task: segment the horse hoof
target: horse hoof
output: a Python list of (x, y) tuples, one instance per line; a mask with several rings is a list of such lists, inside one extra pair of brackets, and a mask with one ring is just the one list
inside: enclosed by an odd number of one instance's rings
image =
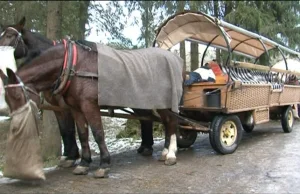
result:
[(73, 170), (73, 174), (76, 175), (84, 175), (88, 174), (89, 167), (82, 166), (78, 166)]
[(151, 148), (148, 148), (144, 146), (140, 146), (137, 150), (137, 152), (143, 156), (152, 156), (153, 152), (152, 146)]
[(59, 165), (57, 166), (64, 168), (69, 168), (74, 166), (75, 162), (75, 160), (60, 160)]
[(137, 150), (137, 153), (141, 154), (143, 152), (145, 148), (144, 146), (140, 146)]
[(110, 170), (110, 168), (107, 168), (103, 169), (101, 168), (99, 169), (94, 172), (94, 178), (107, 178), (108, 176), (108, 174)]
[(60, 159), (60, 161), (66, 160), (67, 158), (67, 156), (61, 156)]
[(177, 164), (176, 163), (176, 158), (172, 157), (171, 158), (167, 158), (165, 161), (165, 165), (169, 166)]
[(159, 161), (166, 161), (166, 155), (161, 155), (159, 159)]
[(145, 148), (141, 154), (143, 156), (152, 156), (153, 152), (153, 149), (151, 149)]

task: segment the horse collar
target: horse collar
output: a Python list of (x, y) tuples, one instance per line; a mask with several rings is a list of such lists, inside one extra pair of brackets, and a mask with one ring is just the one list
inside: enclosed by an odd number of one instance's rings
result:
[(77, 61), (77, 48), (73, 41), (70, 42), (70, 41), (63, 40), (63, 41), (65, 48), (65, 54), (63, 66), (61, 74), (57, 81), (58, 84), (59, 82), (59, 86), (56, 88), (54, 88), (54, 92), (53, 93), (54, 95), (59, 94), (63, 95), (66, 92), (70, 85), (72, 77), (74, 76), (75, 68)]

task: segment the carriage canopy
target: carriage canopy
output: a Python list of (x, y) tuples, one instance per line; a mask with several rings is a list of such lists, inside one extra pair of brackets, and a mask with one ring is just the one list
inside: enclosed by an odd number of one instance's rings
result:
[(282, 50), (300, 57), (300, 53), (294, 51), (275, 42), (264, 37), (241, 28), (218, 19), (218, 18), (210, 16), (201, 12), (185, 11), (174, 15), (167, 19), (157, 30), (156, 42), (160, 48), (168, 49), (180, 42), (184, 40), (188, 40), (205, 44), (209, 44), (214, 47), (224, 49), (226, 50), (231, 49), (235, 52), (252, 58), (257, 58), (268, 50), (278, 47)]

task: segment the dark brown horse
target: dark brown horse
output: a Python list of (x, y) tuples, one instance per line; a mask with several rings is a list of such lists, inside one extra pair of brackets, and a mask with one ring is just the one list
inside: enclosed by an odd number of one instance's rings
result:
[[(101, 155), (99, 169), (94, 173), (95, 177), (104, 177), (108, 171), (110, 164), (110, 156), (105, 143), (104, 133), (101, 118), (101, 113), (99, 110), (97, 80), (78, 76), (74, 76), (71, 81), (68, 89), (63, 96), (64, 102), (69, 106), (77, 124), (77, 130), (82, 147), (82, 157), (80, 163), (73, 172), (75, 174), (87, 174), (89, 165), (91, 162), (91, 154), (88, 142), (88, 125), (90, 126), (94, 137), (99, 147)], [(4, 76), (3, 72), (0, 73), (2, 79), (9, 86), (6, 89), (6, 100), (13, 111), (16, 101), (13, 100), (18, 96), (24, 95), (21, 90), (13, 86), (19, 87), (19, 82), (16, 76), (17, 75), (31, 91), (37, 92), (50, 91), (58, 80), (61, 74), (62, 65), (65, 57), (65, 46), (59, 45), (45, 51), (39, 56), (32, 60), (26, 65), (17, 70), (16, 74), (8, 68), (7, 72), (8, 78)], [(158, 109), (157, 111), (165, 127), (166, 131), (165, 147), (162, 153), (162, 159), (165, 159), (165, 165), (172, 165), (176, 163), (176, 156), (177, 146), (176, 139), (177, 117), (168, 109)], [(86, 50), (78, 45), (78, 58), (76, 67), (76, 71), (88, 72), (97, 74), (97, 60), (98, 52)], [(153, 56), (164, 58), (163, 55), (170, 52), (161, 49), (160, 56)], [(182, 60), (178, 57), (172, 54), (173, 60), (182, 62)], [(177, 74), (183, 74), (183, 66), (182, 69), (178, 69)], [(165, 79), (163, 76), (161, 79)]]
[[(32, 32), (24, 28), (25, 22), (25, 17), (23, 17), (17, 24), (4, 26), (2, 27), (3, 33), (0, 39), (0, 46), (14, 46), (15, 50), (14, 54), (16, 59), (26, 57), (25, 61), (21, 64), (26, 64), (32, 57), (47, 49), (51, 47), (55, 44), (61, 44), (50, 40), (42, 36), (41, 34)], [(60, 131), (64, 146), (64, 150), (61, 165), (65, 167), (71, 166), (79, 156), (78, 148), (76, 143), (75, 134), (75, 123), (70, 110), (63, 111), (54, 111), (55, 115), (58, 121)], [(152, 135), (153, 122), (145, 120), (140, 120), (141, 128), (142, 140), (141, 145), (138, 150), (138, 154), (139, 153), (146, 156), (148, 155), (152, 155), (153, 149), (152, 147), (153, 143), (153, 133)], [(64, 107), (64, 102), (59, 94), (51, 98), (50, 97), (50, 92), (45, 92), (45, 97), (48, 102), (54, 105)], [(136, 109), (134, 113), (144, 117), (149, 112)], [(93, 47), (95, 45), (89, 42), (84, 42), (89, 46)]]

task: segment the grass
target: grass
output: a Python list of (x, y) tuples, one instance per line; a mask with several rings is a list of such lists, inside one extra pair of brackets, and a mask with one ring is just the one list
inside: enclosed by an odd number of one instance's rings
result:
[[(128, 119), (125, 126), (124, 130), (121, 130), (116, 136), (116, 138), (133, 138), (134, 140), (141, 139), (141, 134), (140, 123), (138, 120)], [(154, 122), (153, 127), (153, 137), (164, 137), (164, 128), (162, 124), (157, 122)]]

